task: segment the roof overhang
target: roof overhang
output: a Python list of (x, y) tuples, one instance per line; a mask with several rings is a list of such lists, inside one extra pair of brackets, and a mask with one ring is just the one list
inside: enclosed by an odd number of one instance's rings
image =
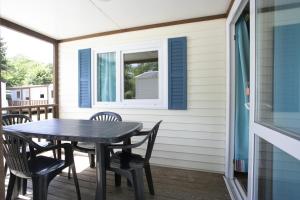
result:
[(44, 1), (32, 0), (23, 1), (15, 0), (1, 0), (0, 11), (0, 24), (10, 28), (16, 29), (16, 26), (22, 32), (30, 32), (39, 38), (51, 42), (63, 42), (125, 32), (141, 30), (146, 29), (200, 21), (226, 17), (232, 4), (233, 0), (183, 0), (153, 0), (149, 1), (143, 0), (111, 0), (107, 1), (99, 0), (42, 0)]

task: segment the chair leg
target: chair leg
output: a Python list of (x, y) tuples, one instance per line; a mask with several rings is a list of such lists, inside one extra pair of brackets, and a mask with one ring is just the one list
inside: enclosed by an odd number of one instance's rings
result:
[(48, 184), (47, 177), (45, 176), (37, 176), (39, 177), (34, 177), (32, 178), (33, 194), (33, 200), (47, 200), (48, 188)]
[(76, 171), (75, 164), (71, 164), (73, 165), (69, 167), (72, 168), (72, 172), (75, 186), (77, 194), (77, 199), (80, 200), (81, 200), (81, 197), (79, 185)]
[(132, 174), (133, 178), (133, 182), (135, 194), (135, 200), (144, 200), (144, 191), (143, 174), (143, 170), (142, 168), (138, 168), (138, 169), (133, 170)]
[(150, 194), (153, 195), (155, 194), (154, 190), (153, 181), (152, 177), (150, 164), (145, 164), (145, 165), (144, 167), (147, 181)]
[(115, 185), (116, 187), (120, 187), (121, 185), (121, 176), (119, 174), (115, 173)]
[(90, 168), (94, 168), (95, 166), (95, 154), (89, 153), (88, 156), (89, 154), (89, 158)]
[(27, 191), (27, 179), (21, 179), (21, 185), (22, 183), (21, 188), (21, 193), (22, 195), (26, 195)]
[(7, 190), (6, 199), (7, 200), (11, 200), (12, 198), (12, 196), (16, 180), (16, 176), (11, 173), (10, 172), (10, 177)]

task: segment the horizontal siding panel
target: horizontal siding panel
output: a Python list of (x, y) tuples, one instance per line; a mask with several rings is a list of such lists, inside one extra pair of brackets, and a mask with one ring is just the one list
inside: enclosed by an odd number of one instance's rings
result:
[[(157, 138), (156, 143), (161, 144), (178, 145), (182, 145), (200, 147), (204, 147), (217, 148), (221, 149), (224, 148), (225, 142), (226, 141), (218, 140), (212, 140), (194, 139), (196, 138), (190, 139), (181, 138), (171, 137), (165, 137), (158, 135)], [(134, 138), (135, 141), (137, 141), (140, 139)]]
[(155, 144), (154, 148), (155, 148), (156, 151), (166, 151), (166, 149), (171, 152), (186, 153), (196, 154), (205, 155), (217, 156), (224, 157), (224, 149), (213, 148), (205, 147), (188, 146), (180, 145), (175, 145), (177, 146), (166, 144)]
[(160, 130), (159, 135), (159, 136), (170, 137), (175, 137), (179, 139), (183, 138), (184, 139), (190, 139), (207, 140), (212, 140), (219, 141), (217, 140), (225, 141), (225, 135), (221, 133), (213, 133), (201, 132), (183, 131), (175, 130), (177, 131), (165, 130)]
[(170, 167), (170, 166), (175, 167), (186, 169), (198, 170), (200, 169), (204, 171), (221, 173), (224, 174), (224, 168), (225, 166), (221, 164), (209, 163), (204, 163), (192, 161), (179, 160), (175, 159), (163, 158), (153, 156), (150, 161), (152, 163), (158, 165)]
[[(159, 110), (152, 109), (147, 110), (143, 109), (137, 109), (135, 108), (131, 109), (127, 109), (115, 108), (111, 107), (113, 108), (109, 108), (109, 110), (113, 112), (117, 112), (121, 115), (126, 114), (132, 114), (136, 115), (136, 119), (140, 119), (141, 114), (142, 115), (156, 115), (158, 119), (161, 116), (172, 116), (176, 115), (180, 118), (188, 116), (210, 117), (224, 117), (226, 116), (225, 109), (190, 109), (189, 108), (187, 112), (176, 111), (172, 112), (169, 110), (163, 110), (165, 109)], [(74, 105), (70, 104), (65, 104), (64, 106), (60, 105), (60, 111), (62, 112), (62, 116), (65, 115), (65, 117), (74, 118), (84, 119), (88, 119), (95, 112), (106, 110), (108, 110), (107, 106), (106, 108), (104, 108), (98, 107), (93, 109), (93, 111), (89, 110), (91, 109), (86, 110), (74, 111)], [(86, 114), (86, 116), (83, 115)]]
[(226, 70), (224, 69), (213, 69), (211, 70), (207, 70), (199, 71), (195, 73), (188, 73), (188, 78), (191, 79), (196, 78), (194, 79), (205, 77), (225, 77)]
[[(196, 154), (186, 153), (174, 152), (162, 151), (158, 151), (154, 150), (152, 156), (155, 157), (164, 158), (181, 160), (185, 161), (202, 162), (204, 163), (205, 162), (216, 164), (221, 164), (221, 166), (224, 162), (224, 157), (220, 156), (213, 156)], [(146, 152), (141, 149), (135, 149), (134, 152), (142, 155)]]
[[(159, 120), (163, 120), (154, 149), (154, 154), (151, 160), (151, 163), (164, 166), (209, 171), (224, 173), (225, 148), (226, 102), (226, 50), (225, 29), (226, 19), (207, 21), (146, 30), (70, 42), (60, 44), (60, 71), (59, 75), (60, 113), (61, 118), (87, 119), (94, 113), (107, 110), (119, 113), (125, 121), (139, 121), (143, 122), (144, 129), (150, 129)], [(188, 110), (146, 109), (141, 108), (111, 107), (98, 107), (79, 109), (77, 104), (78, 88), (78, 71), (73, 69), (77, 64), (77, 50), (87, 48), (98, 49), (104, 46), (108, 48), (118, 45), (124, 45), (135, 44), (164, 39), (178, 37), (187, 36), (188, 54), (187, 60), (188, 92)], [(144, 146), (138, 150), (142, 154)], [(180, 70), (175, 69), (176, 73), (181, 73)]]
[[(160, 126), (162, 126), (161, 129), (172, 130), (179, 130), (184, 131), (182, 130), (191, 131), (209, 132), (218, 133), (224, 133), (225, 131), (225, 126), (223, 125), (212, 125), (206, 124), (208, 125), (192, 124), (183, 124), (185, 123), (180, 124), (176, 123), (171, 123), (165, 122)], [(149, 123), (145, 122), (144, 125), (145, 128), (149, 128), (153, 126), (153, 123)]]
[[(168, 116), (164, 115), (160, 115), (159, 118), (159, 120), (163, 120), (164, 122), (179, 123), (184, 123), (193, 124), (197, 123), (202, 124), (210, 124), (212, 125), (217, 124), (221, 124), (225, 125), (225, 118), (223, 117), (211, 117), (191, 116), (187, 116), (183, 118), (180, 118), (177, 116), (172, 115)], [(157, 121), (158, 115), (154, 115), (148, 114), (150, 115), (143, 115), (138, 119), (144, 122), (151, 122), (155, 123)], [(122, 116), (123, 120), (132, 121), (133, 121), (137, 120), (137, 116), (134, 114), (122, 114)]]

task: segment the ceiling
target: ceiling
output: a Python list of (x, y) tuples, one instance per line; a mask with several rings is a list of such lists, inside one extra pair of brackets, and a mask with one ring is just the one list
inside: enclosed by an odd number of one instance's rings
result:
[(224, 14), (229, 6), (231, 0), (140, 0), (0, 0), (0, 17), (8, 20), (58, 40), (73, 37), (133, 27), (172, 21), (220, 14)]

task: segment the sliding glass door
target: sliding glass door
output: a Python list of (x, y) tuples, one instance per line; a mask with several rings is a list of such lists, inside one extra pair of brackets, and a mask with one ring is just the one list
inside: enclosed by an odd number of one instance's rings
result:
[(250, 199), (265, 200), (290, 199), (288, 200), (300, 199), (300, 0), (253, 0), (251, 3), (251, 13), (253, 17), (252, 28), (253, 26), (251, 49), (251, 88), (254, 88), (251, 92), (251, 102), (250, 127), (251, 131), (250, 140), (251, 151), (250, 168), (251, 177), (250, 182), (250, 189), (248, 195)]

